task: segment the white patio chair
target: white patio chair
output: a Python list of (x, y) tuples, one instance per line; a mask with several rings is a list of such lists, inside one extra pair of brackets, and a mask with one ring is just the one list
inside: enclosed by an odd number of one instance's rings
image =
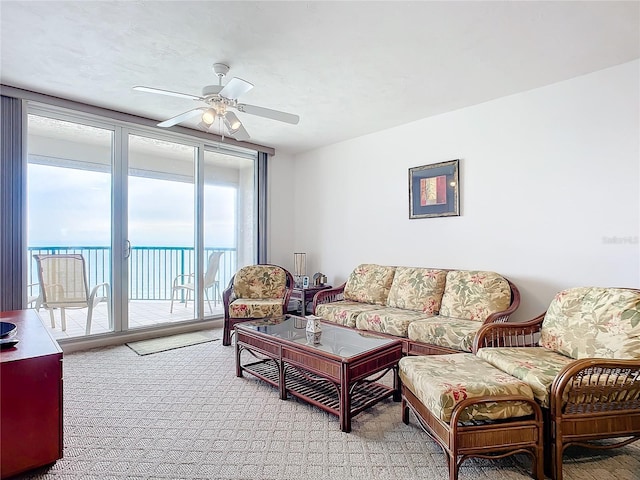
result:
[(37, 293), (33, 293), (39, 285), (38, 283), (36, 283), (27, 285), (28, 290), (27, 295), (27, 305), (29, 308), (33, 308), (37, 311), (39, 311), (41, 307), (42, 303), (42, 295), (39, 290)]
[(87, 308), (86, 335), (90, 334), (93, 312), (96, 305), (103, 301), (107, 302), (109, 325), (111, 329), (113, 324), (111, 310), (110, 287), (108, 283), (97, 284), (89, 293), (84, 256), (78, 254), (49, 254), (45, 255), (34, 255), (38, 268), (38, 275), (40, 284), (41, 306), (49, 311), (51, 322), (51, 327), (55, 329), (54, 309), (61, 309), (61, 325), (62, 331), (66, 331), (66, 321), (65, 310)]
[[(213, 312), (209, 295), (208, 290), (213, 287), (214, 306), (217, 306), (217, 302), (221, 297), (220, 293), (219, 282), (216, 278), (221, 258), (224, 252), (214, 252), (209, 257), (207, 267), (204, 278), (204, 291), (211, 313)], [(189, 300), (196, 287), (194, 274), (180, 274), (175, 277), (173, 282), (170, 312), (172, 314), (174, 300), (177, 293), (186, 291), (186, 295), (184, 301), (186, 309)]]

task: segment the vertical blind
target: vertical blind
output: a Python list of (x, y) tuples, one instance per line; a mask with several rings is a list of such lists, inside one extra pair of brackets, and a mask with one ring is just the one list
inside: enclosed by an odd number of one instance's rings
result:
[(1, 95), (0, 126), (1, 161), (0, 166), (0, 311), (21, 310), (26, 300), (26, 291), (25, 287), (26, 271), (25, 259), (23, 253), (26, 249), (26, 169), (23, 128), (23, 103), (21, 99)]
[(263, 152), (258, 152), (257, 157), (257, 207), (258, 211), (257, 240), (257, 263), (262, 264), (267, 263), (267, 166), (268, 154)]

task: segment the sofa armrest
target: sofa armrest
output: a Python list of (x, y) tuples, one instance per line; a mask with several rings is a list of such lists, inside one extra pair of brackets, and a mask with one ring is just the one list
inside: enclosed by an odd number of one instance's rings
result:
[(510, 315), (514, 313), (519, 306), (520, 302), (520, 293), (518, 288), (510, 280), (506, 279), (509, 284), (510, 289), (511, 293), (511, 301), (509, 306), (505, 311), (495, 312), (487, 317), (483, 323), (485, 324), (496, 323), (501, 323), (508, 322)]
[(475, 353), (481, 348), (486, 347), (527, 347), (538, 346), (539, 334), (545, 314), (542, 314), (526, 322), (510, 323), (491, 323), (483, 325), (476, 334), (472, 351)]
[(637, 412), (640, 408), (640, 359), (627, 360), (596, 358), (585, 358), (573, 362), (565, 366), (556, 377), (551, 387), (550, 396), (550, 406), (552, 417), (559, 417), (574, 414), (584, 415), (585, 414), (602, 413), (606, 415), (633, 411)]
[(233, 283), (235, 278), (235, 274), (231, 279), (227, 287), (223, 291), (222, 298), (223, 296), (224, 318), (229, 318), (229, 304), (233, 302), (236, 298), (233, 289)]
[(314, 295), (313, 304), (313, 312), (315, 316), (317, 305), (344, 300), (344, 291), (346, 282), (339, 286), (329, 289), (322, 290)]
[(460, 417), (468, 407), (484, 404), (492, 404), (498, 402), (519, 402), (528, 404), (532, 408), (534, 421), (542, 427), (543, 419), (543, 414), (541, 408), (533, 398), (529, 398), (519, 395), (500, 395), (498, 396), (492, 395), (478, 397), (466, 398), (457, 404), (453, 408), (449, 425), (456, 426), (460, 423)]

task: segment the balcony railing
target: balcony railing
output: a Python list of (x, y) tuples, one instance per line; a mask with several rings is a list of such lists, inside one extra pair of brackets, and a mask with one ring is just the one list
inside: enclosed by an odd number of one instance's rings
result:
[[(195, 252), (193, 248), (185, 247), (162, 247), (141, 246), (132, 248), (129, 260), (129, 300), (171, 300), (173, 279), (178, 275), (189, 275), (195, 273)], [(38, 284), (37, 265), (33, 256), (37, 254), (81, 254), (85, 258), (89, 287), (105, 282), (112, 283), (111, 274), (111, 251), (110, 247), (78, 246), (28, 247), (29, 284)], [(237, 253), (235, 248), (205, 248), (205, 258), (216, 251), (222, 251), (217, 277), (221, 291), (225, 288), (235, 272), (237, 263)], [(37, 290), (29, 293), (33, 295), (38, 294)]]

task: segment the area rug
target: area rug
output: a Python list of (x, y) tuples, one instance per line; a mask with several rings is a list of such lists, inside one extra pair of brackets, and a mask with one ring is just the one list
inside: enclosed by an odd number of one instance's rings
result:
[(188, 333), (135, 342), (130, 342), (125, 344), (139, 355), (147, 355), (198, 344), (214, 341), (218, 339), (199, 332)]

